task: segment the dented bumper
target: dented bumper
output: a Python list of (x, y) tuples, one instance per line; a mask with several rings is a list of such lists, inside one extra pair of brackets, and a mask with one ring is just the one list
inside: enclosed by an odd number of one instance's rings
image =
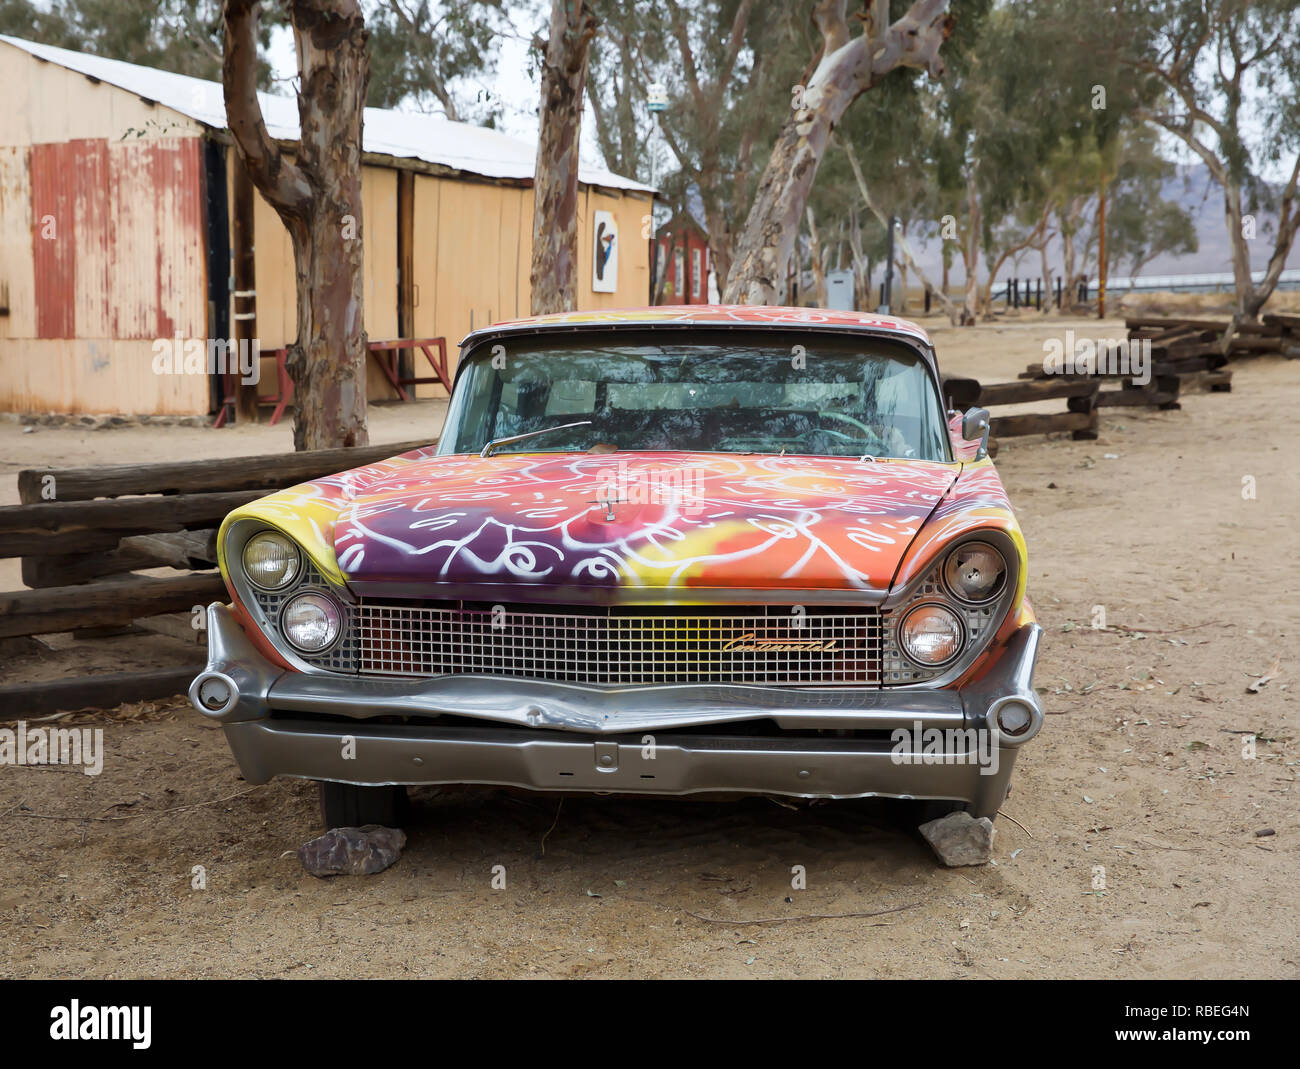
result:
[[(975, 815), (994, 816), (1006, 792), (1018, 748), (1041, 728), (1042, 713), (1031, 682), (1041, 628), (1027, 624), (991, 657), (990, 668), (965, 689), (798, 689), (749, 686), (685, 685), (604, 689), (514, 678), (450, 676), (424, 680), (396, 680), (285, 671), (262, 657), (225, 605), (208, 608), (209, 664), (189, 691), (197, 711), (221, 723), (245, 780), (257, 784), (278, 775), (363, 784), (486, 784), (538, 790), (661, 794), (756, 793), (811, 798), (885, 797), (951, 799), (968, 802)], [(1010, 701), (1029, 710), (1031, 726), (1013, 739), (990, 725), (993, 714)]]

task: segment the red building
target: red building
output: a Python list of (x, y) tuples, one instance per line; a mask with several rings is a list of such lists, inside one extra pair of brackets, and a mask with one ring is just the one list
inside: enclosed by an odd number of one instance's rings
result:
[[(710, 268), (707, 235), (703, 229), (688, 212), (680, 212), (660, 228), (656, 235), (656, 287), (660, 294), (654, 303), (667, 305), (696, 304), (709, 304), (709, 272)], [(662, 286), (657, 286), (661, 272), (663, 276)]]

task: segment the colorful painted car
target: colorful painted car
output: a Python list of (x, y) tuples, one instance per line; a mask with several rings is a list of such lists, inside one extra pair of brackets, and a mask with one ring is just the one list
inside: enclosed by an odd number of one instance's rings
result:
[(428, 447), (269, 495), (228, 515), (218, 537), (230, 604), (208, 607), (209, 664), (189, 691), (196, 710), (222, 724), (245, 780), (258, 784), (278, 775), (319, 780), (327, 825), (399, 821), (407, 784), (488, 784), (544, 791), (677, 795), (771, 794), (801, 798), (897, 797), (995, 817), (1020, 747), (1040, 730), (1043, 715), (1031, 681), (1040, 633), (1026, 595), (1026, 547), (986, 448), (987, 412), (945, 413), (934, 351), (924, 331), (910, 322), (873, 315), (798, 309), (700, 307), (538, 317), (486, 327), (466, 337), (442, 436)]

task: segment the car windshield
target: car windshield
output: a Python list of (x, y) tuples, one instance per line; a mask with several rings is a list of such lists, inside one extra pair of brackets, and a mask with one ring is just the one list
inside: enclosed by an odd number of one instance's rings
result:
[(479, 452), (488, 442), (544, 430), (549, 432), (494, 446), (495, 453), (631, 450), (654, 450), (890, 457), (942, 461), (950, 458), (938, 394), (921, 356), (906, 344), (876, 337), (833, 334), (729, 331), (713, 333), (659, 330), (645, 333), (605, 332), (595, 335), (533, 335), (481, 345), (468, 354), (451, 402), (439, 451), (445, 454)]

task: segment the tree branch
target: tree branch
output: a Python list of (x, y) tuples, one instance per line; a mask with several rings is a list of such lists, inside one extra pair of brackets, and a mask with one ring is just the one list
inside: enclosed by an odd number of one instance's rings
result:
[[(925, 287), (936, 296), (953, 325), (958, 325), (960, 321), (960, 312), (942, 289), (935, 287), (920, 266), (901, 231), (896, 237), (897, 243), (911, 269), (915, 271)], [(856, 153), (850, 143), (837, 131), (835, 138), (842, 148), (848, 158), (860, 193), (866, 206), (885, 228), (888, 233), (891, 224), (889, 220), (876, 204), (870, 193)]]
[(702, 89), (694, 56), (684, 18), (680, 9), (675, 0), (667, 0), (668, 6), (672, 14), (671, 30), (677, 42), (687, 85), (697, 108), (704, 109), (708, 104)]
[(257, 95), (257, 0), (227, 0), (224, 13), (226, 48), (223, 64), (223, 89), (228, 125), (237, 148), (257, 188), (279, 213), (297, 218), (306, 218), (314, 192), (308, 176), (301, 167), (285, 158), (267, 131)]

